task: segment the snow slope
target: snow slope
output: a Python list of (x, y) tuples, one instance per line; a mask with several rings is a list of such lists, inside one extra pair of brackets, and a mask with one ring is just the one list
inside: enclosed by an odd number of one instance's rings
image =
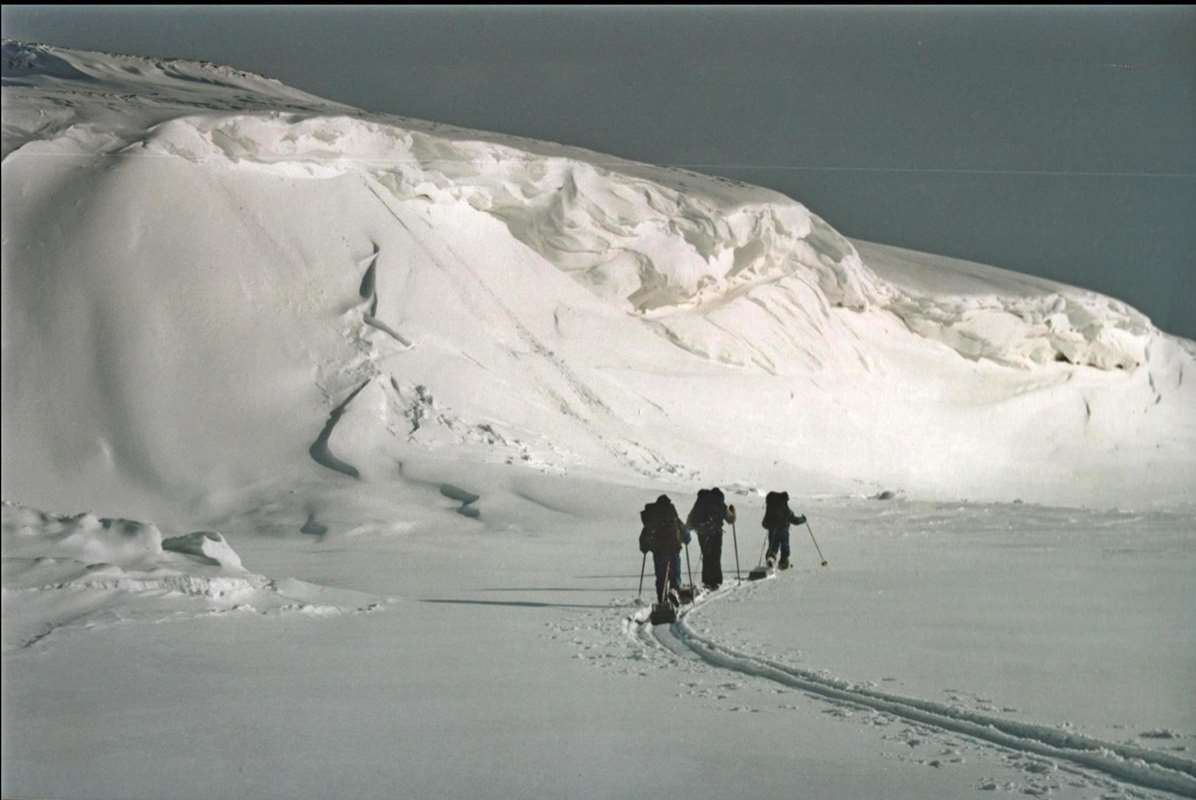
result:
[(1128, 505), (1185, 500), (1196, 460), (1191, 345), (1160, 333), (1140, 314), (1109, 298), (1000, 271), (863, 244), (862, 252), (803, 206), (766, 190), (570, 149), (355, 112), (228, 69), (84, 54), (6, 43), (4, 203), (4, 496), (51, 509), (66, 495), (86, 508), (164, 518), (245, 484), (326, 479), (328, 469), (368, 479), (389, 474), (408, 453), (436, 451), (562, 470), (760, 483), (795, 474), (815, 491), (902, 489), (914, 495)]
[[(684, 796), (981, 796), (1006, 791), (1071, 797), (1192, 795), (1192, 586), (1196, 471), (1196, 349), (1114, 299), (1000, 269), (845, 238), (803, 205), (765, 189), (567, 147), (351, 109), (224, 66), (99, 54), (7, 41), (3, 44), (2, 441), (4, 656), (4, 794), (18, 796), (377, 796), (401, 787), (408, 796), (642, 796), (645, 774)], [(742, 508), (743, 565), (754, 563), (762, 492), (784, 486), (810, 513), (833, 567), (718, 595), (672, 630), (634, 628), (636, 511), (663, 490), (684, 507), (698, 486), (722, 485)]]

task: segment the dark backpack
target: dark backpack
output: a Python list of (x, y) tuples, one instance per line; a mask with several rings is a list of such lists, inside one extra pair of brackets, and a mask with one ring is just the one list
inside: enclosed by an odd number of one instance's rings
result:
[(691, 527), (699, 527), (705, 521), (709, 504), (709, 491), (701, 488), (698, 492), (696, 501), (687, 519), (687, 526)]
[(675, 527), (677, 514), (675, 508), (667, 497), (663, 495), (655, 501), (646, 505), (641, 512), (641, 519), (643, 526), (642, 541), (649, 544), (649, 549), (660, 552), (672, 552), (680, 549), (680, 537)]
[(768, 530), (784, 525), (789, 519), (788, 496), (787, 492), (769, 492), (766, 497), (766, 509), (761, 525)]
[(714, 488), (707, 490), (700, 490), (695, 505), (693, 513), (696, 519), (702, 523), (721, 523), (726, 511), (725, 497), (719, 488)]

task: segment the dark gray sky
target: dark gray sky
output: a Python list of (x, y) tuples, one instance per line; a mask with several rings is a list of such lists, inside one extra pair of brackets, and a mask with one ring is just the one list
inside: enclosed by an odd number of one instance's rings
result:
[(659, 7), (103, 7), (3, 6), (3, 36), (79, 48), (214, 61), (258, 72), (313, 93), (365, 108), (573, 144), (653, 163), (682, 165), (775, 188), (801, 201), (851, 236), (961, 257), (1089, 287), (1129, 301), (1169, 332), (1196, 337), (1196, 7)]

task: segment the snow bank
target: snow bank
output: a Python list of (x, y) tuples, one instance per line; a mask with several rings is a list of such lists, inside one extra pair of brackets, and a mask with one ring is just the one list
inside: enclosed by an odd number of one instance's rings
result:
[(89, 513), (60, 517), (5, 501), (0, 519), (0, 541), (3, 550), (4, 650), (30, 647), (57, 632), (137, 621), (161, 621), (232, 612), (271, 614), (298, 612), (323, 616), (380, 608), (381, 602), (357, 592), (333, 591), (292, 579), (277, 582), (245, 570), (237, 553), (219, 532), (203, 531), (164, 539), (156, 526), (131, 520), (99, 518)]
[[(242, 108), (248, 103), (276, 108), (347, 111), (350, 107), (318, 98), (258, 75), (216, 64), (72, 50), (6, 39), (1, 44), (5, 118), (2, 150), (4, 157), (29, 141), (68, 133), (73, 126), (123, 129), (132, 110), (140, 119), (164, 119), (198, 107), (206, 110)], [(37, 87), (36, 96), (11, 90)]]
[(162, 536), (155, 526), (124, 519), (101, 519), (88, 513), (65, 517), (53, 517), (34, 510), (5, 502), (3, 509), (4, 552), (6, 557), (31, 557), (35, 552), (38, 557), (63, 558), (90, 563), (109, 563), (122, 566), (129, 566), (153, 562), (163, 557)]
[(885, 307), (899, 317), (915, 334), (942, 342), (969, 359), (987, 359), (1011, 366), (1030, 367), (1054, 361), (1103, 369), (1132, 370), (1146, 363), (1151, 342), (1159, 335), (1145, 316), (1123, 303), (1088, 291), (960, 260), (923, 254), (888, 246), (857, 242), (870, 267), (888, 280), (892, 290)]
[(734, 290), (796, 274), (806, 274), (834, 305), (862, 309), (878, 297), (878, 289), (850, 243), (804, 207), (778, 195), (769, 203), (750, 195), (703, 191), (700, 183), (679, 189), (647, 178), (643, 169), (636, 175), (565, 156), (539, 155), (495, 142), (449, 139), (408, 127), (349, 116), (274, 113), (203, 114), (174, 118), (153, 127), (145, 138), (112, 149), (110, 142), (98, 140), (99, 152), (178, 157), (209, 168), (246, 168), (286, 177), (331, 178), (346, 174), (373, 174), (399, 200), (419, 198), (429, 202), (463, 203), (501, 219), (514, 237), (602, 297), (641, 312), (673, 306), (701, 307)]
[(189, 555), (225, 569), (234, 571), (243, 569), (240, 558), (219, 533), (210, 531), (201, 531), (163, 540), (162, 545), (164, 549)]
[(1158, 332), (1142, 315), (1106, 297), (990, 268), (850, 241), (799, 203), (759, 187), (612, 158), (580, 149), (363, 112), (310, 98), (262, 78), (200, 64), (133, 60), (9, 42), (5, 46), (3, 495), (46, 508), (69, 496), (85, 507), (192, 527), (196, 508), (300, 501), (294, 487), (391, 486), (410, 459), (430, 456), (671, 482), (801, 484), (810, 490), (1092, 503), (1186, 500), (1196, 469), (1192, 347)]

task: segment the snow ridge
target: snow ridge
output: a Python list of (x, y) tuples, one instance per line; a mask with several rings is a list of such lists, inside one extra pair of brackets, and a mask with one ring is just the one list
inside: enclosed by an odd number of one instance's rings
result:
[(294, 107), (349, 108), (292, 88), (275, 79), (232, 67), (211, 62), (168, 58), (157, 58), (63, 48), (5, 38), (2, 43), (3, 84), (7, 86), (27, 86), (54, 80), (80, 82), (84, 88), (95, 92), (134, 93), (154, 87), (159, 94), (166, 94), (163, 90), (186, 91), (191, 83), (203, 89), (207, 95), (224, 90), (240, 92), (242, 101), (271, 96), (292, 101), (306, 101)]
[[(82, 505), (162, 520), (153, 498), (195, 498), (273, 480), (387, 480), (410, 450), (446, 449), (463, 458), (686, 481), (716, 475), (730, 463), (754, 485), (795, 476), (824, 490), (896, 488), (924, 496), (1086, 502), (1134, 472), (1165, 474), (1159, 485), (1135, 487), (1131, 502), (1175, 499), (1196, 467), (1196, 429), (1182, 378), (1193, 354), (1121, 303), (1047, 282), (849, 240), (799, 203), (769, 190), (563, 147), (325, 105), (298, 108), (276, 85), (198, 65), (132, 61), (10, 43), (5, 88), (5, 181), (4, 241), (5, 496), (48, 507), (68, 484)], [(140, 390), (141, 376), (151, 370), (163, 380), (155, 393)], [(30, 452), (28, 469), (14, 470), (9, 452)], [(253, 436), (258, 453), (239, 446)]]
[(850, 243), (800, 204), (779, 196), (771, 203), (752, 198), (729, 199), (689, 186), (685, 192), (644, 177), (566, 157), (538, 155), (493, 142), (447, 139), (412, 128), (355, 117), (272, 112), (181, 116), (156, 126), (144, 140), (128, 143), (121, 152), (177, 156), (198, 163), (265, 170), (273, 174), (324, 178), (353, 173), (371, 176), (402, 201), (418, 197), (431, 202), (462, 202), (502, 220), (512, 235), (597, 294), (641, 313), (676, 307), (701, 308), (736, 290), (806, 272), (834, 305), (861, 310), (882, 297), (879, 288)]
[(1007, 366), (1027, 368), (1057, 362), (1109, 370), (1132, 370), (1148, 362), (1150, 344), (1157, 333), (1146, 317), (1124, 303), (1090, 292), (1050, 281), (956, 259), (917, 253), (886, 245), (856, 241), (856, 245), (867, 264), (883, 278), (891, 290), (885, 305), (916, 335), (944, 343), (967, 359), (988, 359)]
[(351, 591), (334, 591), (293, 579), (275, 580), (248, 571), (226, 539), (216, 531), (199, 531), (164, 539), (157, 526), (130, 520), (101, 518), (89, 513), (59, 516), (4, 501), (0, 529), (3, 544), (4, 650), (25, 649), (44, 641), (52, 634), (67, 629), (87, 629), (136, 621), (158, 621), (243, 612), (274, 615), (295, 612), (318, 616), (377, 610), (382, 604), (374, 597)]

